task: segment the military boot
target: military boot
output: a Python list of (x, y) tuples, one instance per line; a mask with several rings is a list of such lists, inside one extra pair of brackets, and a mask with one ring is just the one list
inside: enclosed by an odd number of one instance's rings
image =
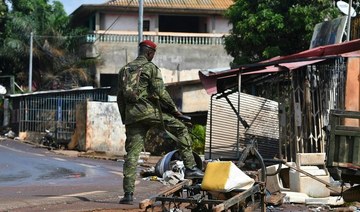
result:
[(196, 167), (190, 168), (186, 168), (185, 173), (185, 178), (188, 179), (199, 178), (203, 178), (204, 174), (200, 169), (195, 166)]
[(133, 200), (133, 193), (131, 192), (125, 192), (124, 196), (119, 202), (119, 204), (132, 204)]

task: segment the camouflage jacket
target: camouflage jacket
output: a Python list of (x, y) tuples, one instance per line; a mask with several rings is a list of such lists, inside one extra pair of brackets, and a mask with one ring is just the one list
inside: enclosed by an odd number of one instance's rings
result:
[[(160, 69), (153, 63), (148, 61), (145, 56), (139, 56), (133, 61), (129, 63), (120, 69), (118, 76), (118, 80), (119, 84), (118, 86), (117, 103), (121, 116), (123, 124), (130, 124), (147, 118), (154, 117), (159, 117), (159, 113), (158, 104), (156, 99), (159, 99), (160, 103), (168, 112), (173, 113), (177, 112), (177, 107), (171, 98), (169, 94), (165, 89), (164, 83), (162, 77)], [(124, 75), (125, 70), (130, 66), (141, 66), (142, 70), (139, 78), (138, 89), (140, 90), (141, 96), (136, 102), (128, 102), (124, 96), (123, 83)]]

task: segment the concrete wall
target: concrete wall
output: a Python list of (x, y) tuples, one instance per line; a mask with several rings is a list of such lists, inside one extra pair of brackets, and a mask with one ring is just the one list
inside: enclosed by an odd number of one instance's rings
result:
[[(217, 68), (228, 67), (233, 58), (227, 54), (223, 46), (219, 45), (195, 45), (163, 44), (158, 44), (157, 51), (153, 61), (162, 71), (171, 70), (169, 71), (190, 70), (196, 70)], [(97, 67), (97, 73), (104, 73), (111, 74), (117, 73), (122, 66), (136, 58), (137, 54), (137, 43), (120, 43), (102, 42), (96, 44), (97, 52), (99, 53), (103, 63)]]
[[(76, 114), (76, 128), (72, 138), (72, 150), (77, 144), (77, 149), (81, 151), (92, 151), (104, 153), (111, 155), (116, 155), (123, 156), (126, 154), (125, 147), (126, 134), (125, 133), (125, 127), (122, 122), (121, 119), (116, 102), (102, 102), (88, 101), (81, 104), (77, 105)], [(207, 110), (208, 104), (208, 98), (205, 98), (195, 103), (196, 99), (194, 93), (198, 92), (202, 93), (199, 85), (194, 85), (194, 90), (187, 86), (184, 92), (186, 98), (184, 98), (188, 106), (202, 105), (207, 107), (203, 111)], [(185, 110), (189, 110), (188, 108), (184, 108)], [(191, 98), (187, 95), (193, 96)]]
[(125, 155), (125, 138), (126, 140), (125, 131), (125, 127), (122, 123), (120, 115), (118, 109), (117, 104), (113, 102), (99, 102), (89, 101), (77, 107), (76, 122), (77, 120), (76, 127), (74, 138), (78, 141), (78, 146), (79, 150), (85, 151), (89, 151), (104, 152), (109, 154), (118, 155)]
[(196, 82), (198, 83), (187, 84), (182, 86), (169, 86), (168, 88), (169, 92), (177, 106), (183, 113), (187, 113), (202, 112), (207, 111), (209, 106), (211, 96), (207, 94), (202, 85), (200, 82)]
[[(170, 85), (176, 85), (170, 93), (180, 110), (186, 113), (198, 112), (203, 111), (207, 111), (210, 97), (203, 88), (198, 75), (199, 70), (228, 67), (233, 58), (228, 56), (222, 46), (218, 45), (183, 45), (159, 44), (158, 47), (157, 52), (153, 61), (161, 70), (165, 84)], [(120, 68), (137, 57), (137, 45), (134, 43), (98, 43), (97, 48), (103, 61), (101, 65), (97, 67), (97, 79), (100, 80), (100, 74), (117, 74)], [(191, 82), (190, 84), (186, 82)]]
[[(198, 74), (199, 70), (228, 67), (233, 58), (227, 55), (222, 45), (200, 45), (158, 44), (157, 52), (153, 61), (161, 70), (165, 84), (170, 85), (176, 85), (175, 91), (170, 92), (178, 107), (184, 112), (189, 113), (203, 111), (207, 111), (209, 98), (202, 86)], [(102, 43), (97, 43), (96, 50), (100, 55), (103, 62), (96, 67), (97, 80), (100, 81), (100, 74), (117, 74), (120, 68), (137, 57), (137, 43)], [(190, 84), (186, 82), (191, 82)]]

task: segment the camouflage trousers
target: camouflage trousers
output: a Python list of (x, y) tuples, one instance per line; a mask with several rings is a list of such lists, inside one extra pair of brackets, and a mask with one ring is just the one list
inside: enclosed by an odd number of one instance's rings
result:
[[(136, 173), (136, 169), (140, 152), (144, 149), (144, 145), (146, 134), (150, 128), (156, 127), (159, 129), (164, 129), (160, 119), (157, 117), (152, 118), (148, 118), (132, 124), (126, 125), (126, 136), (125, 149), (127, 153), (123, 169), (124, 178), (123, 181), (123, 188), (124, 192), (134, 192), (135, 188)], [(196, 166), (196, 164), (191, 147), (192, 140), (191, 139), (186, 126), (182, 122), (170, 115), (163, 113), (163, 120), (167, 130), (178, 138), (177, 146), (184, 163), (185, 167), (190, 168)]]

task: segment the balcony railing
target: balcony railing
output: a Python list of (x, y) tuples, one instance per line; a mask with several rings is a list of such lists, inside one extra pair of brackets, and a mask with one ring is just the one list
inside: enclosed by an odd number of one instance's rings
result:
[[(204, 33), (185, 33), (163, 32), (143, 32), (143, 39), (149, 39), (157, 43), (166, 44), (180, 44), (203, 45), (223, 45), (226, 34)], [(113, 31), (109, 32), (103, 31), (96, 31), (92, 34), (87, 35), (86, 42), (92, 43), (97, 42), (138, 42), (138, 32), (128, 31)]]

